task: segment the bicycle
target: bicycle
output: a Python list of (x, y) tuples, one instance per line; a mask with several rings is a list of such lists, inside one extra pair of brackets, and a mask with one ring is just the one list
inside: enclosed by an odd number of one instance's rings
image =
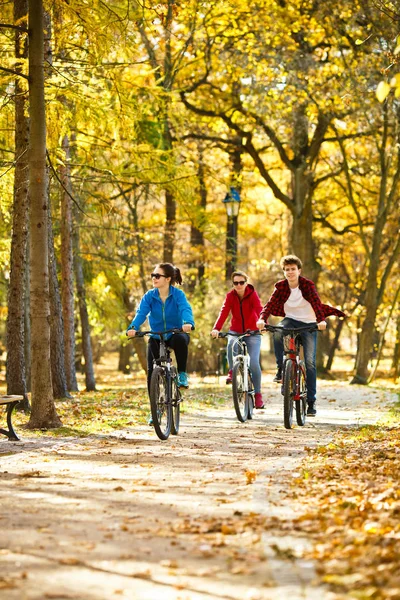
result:
[(171, 350), (166, 344), (166, 340), (165, 336), (169, 333), (181, 333), (182, 329), (172, 329), (160, 332), (150, 331), (136, 332), (135, 337), (142, 337), (153, 334), (160, 336), (160, 347), (159, 358), (155, 358), (153, 362), (153, 370), (150, 381), (150, 388), (149, 392), (152, 420), (155, 431), (160, 440), (167, 440), (170, 434), (174, 435), (178, 435), (180, 423), (180, 406), (183, 399), (178, 384), (178, 373), (176, 368), (172, 363)]
[(250, 335), (260, 335), (259, 331), (248, 330), (242, 334), (226, 332), (219, 332), (218, 337), (223, 338), (230, 336), (239, 338), (234, 342), (233, 349), (237, 344), (239, 352), (233, 357), (232, 378), (232, 390), (233, 402), (237, 418), (241, 422), (253, 419), (255, 391), (250, 368), (250, 359), (245, 338)]
[(306, 326), (298, 328), (289, 328), (267, 325), (264, 330), (273, 332), (277, 331), (285, 333), (283, 341), (284, 343), (284, 358), (282, 370), (282, 383), (281, 392), (283, 396), (284, 412), (284, 425), (286, 429), (291, 429), (293, 424), (293, 405), (295, 406), (296, 418), (298, 426), (304, 426), (306, 421), (307, 405), (307, 394), (306, 371), (304, 361), (300, 359), (301, 335), (301, 331), (318, 331), (317, 325)]

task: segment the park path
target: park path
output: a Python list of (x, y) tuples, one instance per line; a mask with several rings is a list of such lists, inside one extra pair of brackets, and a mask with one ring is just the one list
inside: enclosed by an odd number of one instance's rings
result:
[(266, 383), (263, 390), (268, 403), (265, 410), (257, 412), (252, 422), (240, 425), (230, 407), (206, 408), (195, 414), (182, 414), (180, 435), (161, 443), (149, 427), (141, 426), (110, 435), (85, 438), (24, 438), (19, 444), (0, 440), (1, 479), (0, 598), (10, 600), (109, 600), (117, 598), (144, 600), (299, 600), (325, 600), (340, 598), (317, 584), (316, 565), (301, 559), (301, 552), (311, 542), (291, 526), (293, 518), (302, 514), (301, 499), (295, 504), (285, 496), (292, 477), (298, 477), (307, 449), (328, 443), (338, 428), (376, 422), (396, 398), (394, 394), (342, 383), (320, 382), (318, 415), (305, 426), (288, 431), (283, 428), (281, 404), (276, 384)]

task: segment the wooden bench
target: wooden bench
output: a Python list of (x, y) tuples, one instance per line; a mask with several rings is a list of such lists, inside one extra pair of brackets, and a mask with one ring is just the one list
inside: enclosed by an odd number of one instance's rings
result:
[(0, 434), (3, 434), (8, 437), (9, 440), (16, 441), (20, 441), (14, 430), (12, 423), (12, 415), (14, 408), (18, 405), (20, 401), (23, 401), (23, 395), (5, 395), (0, 397), (0, 405), (7, 405), (6, 413), (7, 417), (7, 422), (8, 430), (0, 428)]

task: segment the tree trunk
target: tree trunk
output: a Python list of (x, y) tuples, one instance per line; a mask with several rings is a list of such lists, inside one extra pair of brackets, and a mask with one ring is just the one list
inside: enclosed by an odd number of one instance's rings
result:
[(366, 315), (361, 328), (356, 365), (356, 372), (351, 382), (353, 384), (357, 383), (362, 384), (366, 384), (369, 376), (369, 370), (368, 366), (373, 345), (376, 315), (378, 307), (378, 295), (377, 282), (380, 252), (375, 254), (371, 254), (369, 271), (366, 290), (365, 301)]
[(338, 320), (336, 325), (334, 338), (331, 344), (325, 369), (328, 373), (331, 369), (333, 364), (334, 356), (338, 348), (340, 336), (344, 325), (344, 320)]
[(129, 342), (124, 345), (121, 342), (119, 350), (119, 358), (118, 371), (119, 371), (125, 374), (130, 374), (131, 371), (130, 366), (130, 360), (132, 353), (132, 347)]
[[(30, 268), (25, 268), (25, 305), (24, 328), (25, 335), (24, 336), (24, 353), (25, 359), (26, 379), (26, 383), (28, 392), (31, 392), (31, 330), (30, 307)], [(26, 263), (28, 267), (30, 264), (30, 240), (29, 229), (28, 232), (27, 254)]]
[(51, 215), (50, 207), (49, 206), (48, 217), (48, 233), (49, 255), (49, 278), (50, 300), (50, 318), (51, 340), (51, 367), (53, 391), (54, 398), (70, 398), (67, 387), (64, 356), (64, 336), (61, 300), (58, 281), (56, 260), (54, 250), (54, 242)]
[(61, 205), (61, 252), (62, 306), (64, 329), (65, 359), (65, 365), (68, 389), (71, 391), (78, 391), (78, 386), (76, 377), (75, 358), (75, 330), (74, 307), (74, 282), (73, 259), (72, 228), (73, 224), (72, 209), (70, 174), (70, 157), (69, 138), (65, 136), (62, 143), (65, 158), (65, 162), (60, 171), (63, 185)]
[(47, 200), (46, 137), (45, 103), (44, 90), (44, 62), (43, 7), (42, 0), (29, 0), (29, 71), (30, 129), (29, 165), (30, 231), (30, 284), (31, 346), (32, 366), (31, 370), (32, 386), (32, 410), (28, 428), (44, 428), (59, 427), (61, 423), (54, 405), (50, 365), (50, 311), (48, 257), (48, 236), (47, 231), (48, 215)]
[[(188, 264), (189, 279), (188, 288), (192, 293), (198, 284), (203, 296), (205, 293), (204, 279), (205, 275), (205, 243), (203, 233), (199, 226), (192, 223), (190, 236), (191, 258)], [(203, 151), (199, 146), (198, 174), (200, 199), (199, 208), (201, 213), (198, 221), (202, 222), (202, 216), (206, 210), (207, 202), (207, 190), (205, 178)]]
[[(309, 138), (309, 121), (307, 115), (307, 104), (295, 106), (293, 113), (293, 146), (294, 156), (291, 182), (293, 203), (292, 218), (292, 225), (289, 244), (290, 252), (296, 254), (303, 262), (302, 274), (316, 283), (318, 278), (320, 268), (315, 258), (315, 247), (313, 239), (313, 206), (312, 202), (313, 196), (313, 168), (311, 164), (310, 148), (312, 144)], [(328, 122), (320, 116), (319, 123), (320, 134), (315, 140), (315, 148), (320, 147)]]
[(393, 376), (396, 381), (398, 379), (399, 373), (400, 351), (400, 312), (397, 317), (396, 330), (396, 339), (393, 354), (392, 363), (391, 367), (393, 371)]
[(74, 242), (74, 258), (75, 274), (81, 326), (82, 338), (82, 351), (84, 359), (84, 367), (86, 391), (95, 391), (96, 387), (93, 363), (93, 358), (91, 338), (89, 318), (86, 301), (86, 296), (84, 276), (82, 262), (80, 255), (80, 248), (79, 229), (76, 225), (73, 238)]
[(169, 190), (165, 190), (166, 216), (165, 226), (164, 233), (164, 241), (163, 262), (168, 262), (173, 264), (173, 257), (175, 240), (176, 218), (176, 201), (173, 193)]
[[(28, 165), (29, 121), (25, 114), (26, 97), (21, 88), (19, 77), (15, 83), (15, 160), (14, 197), (12, 213), (12, 233), (10, 263), (10, 280), (8, 293), (7, 340), (7, 361), (6, 366), (7, 394), (24, 395), (23, 409), (29, 409), (29, 403), (27, 395), (26, 369), (25, 358), (25, 304), (26, 296), (25, 292), (27, 269), (28, 213)], [(15, 39), (15, 54), (17, 62), (16, 69), (19, 69), (18, 60), (28, 58), (28, 39), (26, 35), (16, 30)], [(21, 24), (28, 13), (28, 0), (14, 0), (14, 22)]]

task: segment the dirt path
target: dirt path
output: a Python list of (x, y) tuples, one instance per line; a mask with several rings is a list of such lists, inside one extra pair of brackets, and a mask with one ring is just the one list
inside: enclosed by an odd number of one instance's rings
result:
[(105, 436), (76, 439), (25, 438), (16, 445), (0, 439), (1, 481), (0, 597), (9, 600), (53, 599), (106, 600), (117, 598), (145, 600), (228, 600), (325, 599), (338, 598), (315, 584), (315, 565), (296, 558), (308, 541), (291, 527), (293, 516), (301, 514), (301, 500), (295, 506), (286, 499), (285, 492), (292, 477), (298, 476), (301, 461), (309, 447), (326, 444), (338, 427), (372, 423), (381, 417), (395, 396), (361, 387), (321, 382), (318, 416), (304, 427), (288, 431), (283, 428), (281, 406), (275, 385), (266, 384), (267, 409), (256, 413), (253, 423), (239, 424), (230, 408), (208, 409), (197, 414), (182, 414), (180, 435), (161, 444), (150, 427), (144, 426)]

